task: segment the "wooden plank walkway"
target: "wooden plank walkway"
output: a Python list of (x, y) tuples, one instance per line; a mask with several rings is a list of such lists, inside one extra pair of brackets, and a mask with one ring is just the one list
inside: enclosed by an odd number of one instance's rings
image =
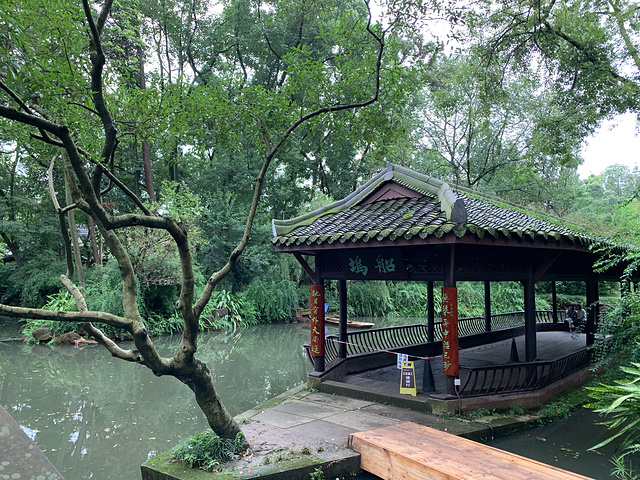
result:
[(394, 425), (351, 434), (349, 438), (349, 447), (361, 454), (361, 468), (386, 480), (416, 479), (425, 480), (572, 480), (593, 480), (586, 477), (444, 432), (410, 422), (403, 422)]

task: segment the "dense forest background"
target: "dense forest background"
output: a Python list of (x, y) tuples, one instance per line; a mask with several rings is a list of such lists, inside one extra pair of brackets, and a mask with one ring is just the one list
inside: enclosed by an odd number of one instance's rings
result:
[[(606, 117), (638, 109), (638, 56), (639, 12), (634, 2), (604, 2), (487, 2), (466, 10), (454, 4), (410, 4), (415, 15), (399, 16), (397, 12), (409, 8), (405, 1), (373, 6), (373, 19), (387, 34), (377, 102), (315, 119), (294, 131), (280, 148), (265, 177), (249, 242), (230, 273), (219, 283), (202, 317), (208, 320), (214, 308), (229, 308), (232, 315), (214, 324), (288, 321), (292, 307), (304, 306), (308, 296), (308, 280), (292, 257), (275, 253), (270, 243), (272, 218), (291, 217), (347, 195), (389, 161), (447, 181), (455, 188), (469, 189), (617, 241), (637, 243), (640, 173), (617, 163), (584, 180), (577, 175), (581, 143)], [(372, 86), (364, 76), (333, 90), (319, 78), (332, 66), (336, 76), (371, 67), (372, 43), (353, 41), (351, 26), (370, 6), (363, 2), (260, 2), (232, 0), (216, 5), (200, 0), (114, 2), (103, 32), (105, 98), (118, 132), (110, 163), (119, 180), (161, 215), (169, 216), (188, 228), (198, 289), (202, 290), (210, 273), (222, 268), (242, 237), (265, 150), (260, 129), (275, 129), (302, 108), (322, 101), (339, 102)], [(59, 216), (49, 196), (49, 177), (61, 199), (69, 189), (64, 176), (47, 174), (57, 149), (24, 126), (2, 119), (0, 133), (0, 303), (72, 311), (76, 303), (58, 278), (67, 263)], [(1, 101), (8, 106), (19, 96), (71, 125), (88, 150), (100, 148), (93, 138), (101, 125), (87, 87), (86, 26), (74, 8), (30, 0), (5, 3), (0, 10), (0, 59)], [(140, 226), (118, 233), (135, 269), (138, 304), (153, 333), (182, 329), (182, 321), (175, 305), (181, 286), (180, 260), (167, 233)], [(89, 309), (123, 314), (120, 269), (90, 216), (75, 208), (66, 222), (76, 248), (76, 280), (83, 288)], [(351, 284), (349, 314), (421, 316), (425, 313), (426, 287), (422, 284)], [(494, 311), (520, 309), (520, 285), (505, 283), (493, 288)], [(115, 216), (134, 211), (137, 206), (120, 189), (106, 189), (102, 206)], [(471, 284), (461, 286), (461, 315), (482, 314), (483, 287)], [(583, 299), (581, 285), (561, 285), (560, 301)], [(541, 285), (538, 308), (550, 308), (549, 297)], [(75, 324), (55, 323), (57, 330), (74, 329)], [(329, 286), (328, 301), (335, 303), (335, 286)], [(62, 29), (64, 41), (53, 41)], [(616, 295), (614, 286), (602, 294)], [(111, 336), (119, 331), (106, 325)]]

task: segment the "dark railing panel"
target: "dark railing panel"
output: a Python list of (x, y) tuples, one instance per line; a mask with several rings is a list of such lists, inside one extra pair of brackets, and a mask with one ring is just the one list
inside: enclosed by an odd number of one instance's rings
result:
[(459, 396), (478, 396), (490, 394), (527, 391), (542, 388), (580, 369), (589, 364), (592, 351), (585, 349), (557, 360), (541, 362), (528, 362), (478, 367), (461, 367), (461, 375), (464, 379), (461, 384)]
[[(347, 332), (347, 356), (364, 355), (384, 350), (394, 350), (400, 348), (427, 343), (427, 324), (418, 324), (354, 331)], [(492, 331), (516, 327), (524, 324), (524, 311), (519, 311), (492, 315), (491, 320)], [(459, 336), (465, 336), (485, 333), (484, 316), (459, 318)], [(325, 361), (330, 362), (338, 358), (338, 334), (331, 334), (326, 336), (325, 353)], [(536, 323), (553, 323), (552, 311), (536, 311)], [(434, 323), (434, 341), (442, 340), (442, 325), (439, 321)], [(310, 356), (309, 345), (305, 344), (308, 357), (313, 362)]]

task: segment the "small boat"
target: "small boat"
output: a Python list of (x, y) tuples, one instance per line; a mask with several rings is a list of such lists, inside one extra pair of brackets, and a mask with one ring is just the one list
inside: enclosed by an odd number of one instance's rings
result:
[[(357, 321), (347, 320), (347, 327), (351, 328), (364, 329), (371, 328), (376, 324), (369, 322), (363, 322)], [(325, 317), (325, 323), (329, 323), (339, 325), (339, 317)]]
[[(293, 309), (293, 320), (301, 322), (308, 322), (310, 314), (310, 309), (303, 309), (299, 308), (297, 309)], [(363, 322), (357, 321), (347, 320), (347, 327), (349, 328), (364, 329), (371, 328), (376, 324), (369, 322)], [(329, 324), (339, 325), (339, 317), (327, 316), (325, 318), (325, 323), (331, 323)]]

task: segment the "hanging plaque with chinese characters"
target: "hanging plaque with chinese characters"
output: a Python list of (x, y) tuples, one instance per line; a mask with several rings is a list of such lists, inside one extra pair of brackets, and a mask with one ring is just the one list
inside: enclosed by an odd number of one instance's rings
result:
[(367, 279), (373, 280), (396, 279), (401, 279), (406, 278), (406, 273), (402, 251), (398, 248), (386, 248), (384, 249), (362, 249), (340, 252), (339, 255), (343, 273), (345, 278), (362, 280)]
[(445, 375), (457, 377), (459, 374), (459, 356), (458, 331), (457, 288), (445, 287), (442, 290), (442, 334), (443, 356), (443, 371)]
[(324, 302), (324, 287), (319, 285), (311, 285), (310, 308), (310, 333), (311, 337), (310, 346), (310, 354), (317, 357), (324, 356)]

